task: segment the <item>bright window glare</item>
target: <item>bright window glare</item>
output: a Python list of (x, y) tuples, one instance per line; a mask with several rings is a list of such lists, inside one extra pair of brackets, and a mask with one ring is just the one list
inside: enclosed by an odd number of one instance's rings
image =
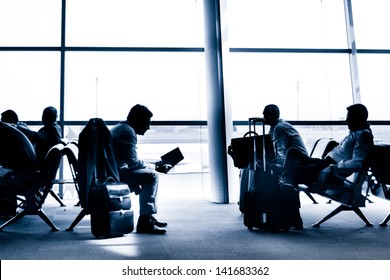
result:
[(360, 0), (356, 1), (352, 1), (352, 6), (355, 28), (356, 41), (359, 48), (364, 49), (390, 49), (390, 38), (388, 34), (390, 26), (390, 19), (389, 15), (390, 7), (390, 1), (386, 0), (373, 0), (367, 1)]
[(105, 0), (67, 0), (67, 44), (73, 46), (144, 46), (175, 47), (197, 47), (203, 45), (202, 24), (202, 19), (199, 15), (199, 6), (195, 0)]
[(61, 39), (61, 0), (0, 0), (0, 46), (56, 46), (60, 45)]
[(205, 119), (201, 108), (205, 108), (205, 97), (203, 89), (203, 65), (202, 54), (192, 53), (148, 53), (132, 52), (128, 53), (120, 52), (74, 52), (67, 54), (66, 119), (73, 120), (88, 119), (92, 117), (100, 117), (107, 120), (124, 120), (130, 108), (135, 104), (139, 103), (148, 106), (154, 113), (154, 120), (194, 120)]
[(281, 116), (286, 119), (293, 120), (336, 120), (345, 119), (345, 107), (351, 103), (351, 97), (348, 62), (348, 56), (341, 54), (272, 54), (268, 53), (258, 54), (239, 54), (231, 54), (231, 88), (234, 93), (232, 97), (233, 102), (233, 119), (246, 119), (251, 116), (261, 116), (264, 106), (271, 103), (278, 104), (281, 110)]
[(271, 0), (229, 0), (227, 5), (229, 17), (229, 34), (231, 47), (254, 47), (291, 48), (295, 47), (304, 48), (345, 48), (347, 44), (345, 32), (345, 25), (343, 1), (325, 0)]
[(43, 108), (50, 106), (60, 107), (59, 99), (60, 77), (59, 73), (60, 67), (60, 60), (59, 53), (47, 52), (0, 52), (0, 93), (1, 99), (0, 110), (2, 112), (8, 109), (13, 109), (19, 115), (19, 119), (23, 121), (36, 120), (40, 120)]

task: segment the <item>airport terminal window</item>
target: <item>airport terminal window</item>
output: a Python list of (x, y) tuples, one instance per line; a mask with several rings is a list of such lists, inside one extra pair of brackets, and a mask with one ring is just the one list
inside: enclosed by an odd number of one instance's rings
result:
[[(0, 91), (3, 97), (0, 110), (14, 108), (22, 120), (39, 122), (42, 108), (50, 104), (59, 108), (63, 105), (65, 122), (86, 122), (89, 118), (98, 116), (110, 121), (122, 120), (133, 103), (143, 103), (149, 106), (155, 114), (155, 121), (206, 121), (206, 99), (204, 62), (203, 13), (201, 0), (0, 0)], [(250, 116), (261, 115), (262, 107), (268, 103), (276, 103), (281, 107), (282, 117), (288, 120), (339, 120), (345, 118), (345, 106), (352, 104), (352, 98), (343, 1), (323, 0), (227, 0), (229, 45), (230, 49), (228, 72), (224, 73), (233, 106), (233, 121), (244, 121)], [(390, 41), (386, 36), (390, 22), (386, 14), (388, 0), (352, 1), (362, 102), (368, 105), (371, 119), (389, 120), (383, 96), (387, 88)], [(166, 139), (173, 133), (180, 138), (178, 142), (196, 144), (203, 156), (207, 139), (207, 126), (203, 125), (153, 126), (150, 136)], [(61, 46), (61, 6), (66, 2), (65, 25), (65, 46)], [(315, 127), (308, 126), (305, 135), (319, 133)], [(326, 135), (334, 135), (336, 128), (325, 127)], [(65, 57), (64, 72), (61, 72), (61, 54)], [(145, 137), (143, 145), (153, 144), (151, 138)], [(61, 88), (60, 78), (64, 78), (64, 88)], [(65, 125), (65, 135), (71, 126)], [(60, 103), (63, 92), (64, 104)]]
[(22, 52), (9, 51), (5, 52), (0, 52), (0, 91), (1, 99), (0, 110), (2, 112), (8, 109), (14, 109), (18, 114), (21, 121), (40, 121), (43, 109), (50, 105), (59, 108), (60, 102), (59, 90), (60, 86), (60, 60), (59, 53), (55, 52)]
[(347, 54), (312, 54), (308, 53), (302, 54), (280, 53), (231, 53), (230, 58), (230, 78), (233, 120), (245, 120), (249, 117), (262, 115), (262, 111), (265, 105), (272, 103), (278, 104), (283, 118), (291, 120), (339, 120), (345, 118), (345, 107), (351, 103), (351, 88), (349, 72), (349, 63)]
[(390, 49), (390, 38), (387, 34), (390, 26), (390, 19), (388, 15), (390, 7), (390, 2), (387, 0), (353, 1), (352, 2), (352, 8), (354, 20), (356, 41), (358, 49)]
[(67, 44), (73, 46), (86, 46), (157, 47), (196, 47), (203, 46), (203, 30), (202, 19), (200, 16), (199, 6), (195, 0), (123, 0), (67, 0)]
[(370, 119), (377, 120), (389, 120), (390, 118), (389, 105), (387, 101), (387, 95), (390, 89), (388, 82), (390, 75), (390, 71), (389, 67), (390, 63), (390, 54), (361, 54), (358, 56), (359, 72), (359, 76), (362, 95), (362, 103), (364, 103), (370, 111)]
[(343, 1), (325, 0), (271, 0), (228, 0), (227, 2), (229, 27), (228, 25), (230, 47), (271, 48), (347, 48)]
[(0, 0), (0, 46), (56, 46), (60, 45), (61, 39), (61, 0)]
[(187, 52), (177, 53), (131, 52), (68, 52), (66, 58), (66, 120), (84, 120), (93, 117), (100, 117), (106, 120), (120, 120), (125, 119), (131, 106), (139, 103), (148, 106), (154, 114), (153, 120), (198, 120), (206, 118), (203, 111), (205, 107), (205, 92), (203, 88), (203, 54)]

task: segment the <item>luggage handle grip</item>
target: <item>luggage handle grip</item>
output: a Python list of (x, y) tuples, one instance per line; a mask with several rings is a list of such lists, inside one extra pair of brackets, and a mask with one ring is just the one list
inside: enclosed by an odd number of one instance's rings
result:
[[(262, 130), (263, 138), (262, 136), (263, 156), (263, 171), (265, 172), (267, 171), (266, 164), (266, 160), (265, 141), (265, 122), (264, 118), (254, 117), (252, 117), (248, 119), (249, 121), (249, 131), (248, 133), (252, 132), (251, 127), (251, 123), (253, 123), (253, 132), (256, 136), (257, 134), (255, 130), (255, 126), (256, 122), (261, 122), (262, 124)], [(256, 171), (257, 160), (256, 141), (255, 137), (254, 139), (253, 137), (254, 156), (254, 168)]]

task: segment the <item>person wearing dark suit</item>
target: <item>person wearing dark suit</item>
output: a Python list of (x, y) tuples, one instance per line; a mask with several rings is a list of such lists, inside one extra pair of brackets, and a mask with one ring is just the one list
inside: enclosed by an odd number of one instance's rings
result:
[(150, 122), (153, 115), (151, 111), (143, 105), (137, 104), (131, 108), (127, 117), (126, 121), (122, 121), (117, 124), (111, 129), (113, 150), (114, 152), (121, 181), (128, 184), (131, 191), (139, 195), (140, 214), (137, 225), (137, 233), (163, 234), (167, 232), (164, 228), (168, 223), (159, 221), (152, 215), (157, 213), (157, 209), (156, 200), (158, 188), (158, 176), (154, 166), (138, 158), (137, 151), (137, 135), (144, 135), (150, 128)]

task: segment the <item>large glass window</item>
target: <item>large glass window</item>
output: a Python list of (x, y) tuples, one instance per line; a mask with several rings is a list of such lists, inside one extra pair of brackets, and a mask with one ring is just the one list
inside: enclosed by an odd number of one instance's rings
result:
[(366, 104), (369, 110), (370, 120), (390, 120), (390, 114), (388, 101), (389, 92), (390, 88), (388, 82), (390, 75), (390, 54), (359, 54), (358, 56), (359, 74), (361, 90), (362, 103)]
[(196, 47), (203, 46), (202, 19), (199, 15), (199, 8), (196, 0), (105, 0), (67, 0), (67, 45), (74, 46), (115, 46), (148, 47)]
[(61, 0), (0, 0), (0, 46), (56, 46), (60, 45), (61, 39)]
[(12, 109), (16, 111), (21, 121), (37, 120), (41, 120), (42, 110), (48, 106), (54, 106), (59, 109), (60, 103), (60, 97), (59, 93), (60, 85), (60, 58), (59, 53), (55, 52), (0, 52), (0, 91), (1, 99), (0, 110), (2, 112), (8, 109)]
[(345, 23), (343, 1), (325, 0), (254, 0), (228, 0), (229, 40), (232, 47), (273, 48), (346, 48), (347, 44), (345, 32)]
[(358, 49), (390, 49), (390, 37), (387, 35), (390, 27), (390, 19), (389, 15), (390, 5), (390, 1), (386, 0), (372, 0), (368, 1), (360, 0), (352, 0), (352, 8), (354, 20), (356, 43)]
[[(343, 1), (298, 0), (294, 1), (284, 0), (269, 1), (265, 0), (230, 0), (227, 5), (229, 18), (229, 43), (232, 51), (229, 60), (229, 81), (231, 86), (230, 91), (233, 107), (233, 119), (238, 120), (246, 119), (251, 116), (261, 116), (264, 106), (270, 103), (275, 103), (280, 107), (283, 118), (293, 120), (335, 120), (344, 119), (345, 107), (352, 103), (352, 93), (348, 54), (346, 53), (347, 43), (344, 8)], [(322, 49), (316, 52), (312, 49)]]
[(68, 52), (66, 58), (66, 120), (84, 120), (93, 117), (100, 117), (106, 120), (120, 120), (125, 119), (131, 107), (138, 103), (148, 106), (154, 113), (153, 120), (199, 120), (204, 118), (205, 99), (203, 87), (203, 63), (202, 54), (194, 53), (169, 53), (133, 52)]
[(233, 53), (230, 58), (231, 73), (230, 78), (233, 116), (234, 120), (244, 120), (254, 116), (262, 116), (262, 111), (265, 105), (272, 103), (277, 104), (281, 111), (281, 117), (291, 120), (336, 120), (345, 119), (345, 107), (351, 104), (352, 100), (350, 85), (348, 56), (344, 54), (315, 54), (261, 53)]

